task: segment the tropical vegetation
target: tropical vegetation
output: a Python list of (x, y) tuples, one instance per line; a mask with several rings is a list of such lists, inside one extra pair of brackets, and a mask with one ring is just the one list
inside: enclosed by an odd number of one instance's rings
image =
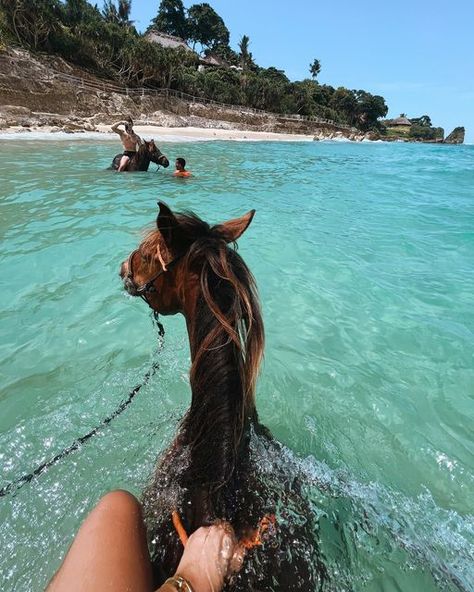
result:
[[(389, 139), (404, 139), (412, 141), (427, 141), (432, 142), (439, 141), (444, 139), (444, 129), (441, 127), (436, 127), (432, 126), (431, 118), (427, 115), (423, 115), (418, 117), (407, 118), (406, 113), (401, 113), (399, 119), (391, 120), (386, 120), (383, 122), (382, 133)], [(401, 118), (403, 121), (399, 122)]]
[[(327, 118), (358, 127), (363, 130), (381, 129), (379, 119), (387, 114), (388, 109), (383, 97), (363, 90), (352, 90), (319, 83), (317, 79), (321, 71), (321, 62), (315, 58), (307, 70), (311, 77), (300, 81), (291, 81), (282, 70), (276, 67), (263, 68), (256, 64), (250, 50), (251, 42), (247, 35), (242, 36), (236, 51), (229, 46), (230, 34), (223, 20), (208, 3), (195, 4), (186, 10), (181, 0), (161, 0), (158, 9), (145, 34), (138, 32), (130, 18), (131, 0), (106, 0), (102, 10), (85, 0), (0, 0), (0, 46), (19, 45), (32, 51), (54, 53), (101, 76), (117, 80), (129, 86), (154, 86), (172, 88), (197, 96), (278, 113), (288, 113)], [(157, 31), (182, 38), (194, 51), (164, 47), (147, 39), (149, 31)], [(200, 58), (212, 55), (224, 61), (221, 67), (198, 68)]]

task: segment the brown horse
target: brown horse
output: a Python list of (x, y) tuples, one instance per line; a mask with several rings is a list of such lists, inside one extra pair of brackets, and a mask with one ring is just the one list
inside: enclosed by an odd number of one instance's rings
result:
[[(169, 166), (169, 161), (165, 155), (157, 148), (153, 139), (149, 141), (143, 140), (140, 144), (136, 154), (130, 158), (126, 171), (130, 172), (137, 171), (147, 171), (151, 162), (162, 166), (166, 168)], [(122, 156), (122, 153), (116, 155), (113, 160), (110, 168), (113, 170), (118, 170)]]
[(255, 386), (264, 347), (264, 329), (254, 279), (241, 257), (231, 247), (252, 222), (254, 210), (236, 219), (212, 227), (191, 213), (174, 213), (160, 201), (156, 227), (122, 265), (120, 272), (126, 290), (132, 295), (142, 297), (154, 311), (164, 315), (182, 313), (186, 320), (192, 360), (190, 379), (192, 394), (191, 404), (180, 425), (175, 439), (159, 460), (153, 476), (144, 493), (143, 503), (157, 585), (175, 571), (182, 552), (182, 546), (172, 524), (172, 511), (178, 511), (188, 533), (217, 519), (231, 521), (240, 539), (254, 533), (263, 518), (270, 519), (272, 525), (261, 538), (260, 544), (249, 550), (242, 570), (225, 588), (234, 591), (319, 591), (327, 577), (317, 544), (317, 524), (309, 503), (303, 495), (299, 475), (287, 475), (279, 459), (288, 453), (259, 422), (255, 405)]

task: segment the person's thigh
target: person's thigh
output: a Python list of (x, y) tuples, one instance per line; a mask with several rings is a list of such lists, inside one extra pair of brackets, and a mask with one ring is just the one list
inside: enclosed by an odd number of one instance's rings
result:
[(70, 548), (62, 565), (47, 588), (47, 592), (149, 592), (153, 589), (151, 568), (140, 504), (132, 495), (124, 491), (115, 491), (104, 496), (83, 523)]
[(127, 166), (130, 159), (128, 156), (122, 156), (119, 167), (119, 169), (123, 169), (122, 170)]

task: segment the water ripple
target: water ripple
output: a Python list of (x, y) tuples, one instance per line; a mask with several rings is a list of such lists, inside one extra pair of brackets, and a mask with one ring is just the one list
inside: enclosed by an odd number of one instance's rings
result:
[[(280, 462), (284, 472), (303, 475), (320, 524), (321, 543), (332, 578), (328, 591), (425, 590), (473, 590), (474, 447), (472, 438), (474, 378), (474, 231), (474, 148), (462, 147), (366, 144), (167, 143), (160, 147), (172, 159), (183, 154), (195, 176), (182, 184), (165, 171), (122, 176), (104, 170), (119, 147), (112, 143), (66, 142), (10, 142), (0, 144), (1, 319), (0, 368), (0, 486), (27, 472), (91, 429), (115, 408), (156, 359), (156, 338), (146, 306), (123, 295), (117, 275), (119, 265), (156, 218), (158, 198), (179, 209), (192, 209), (213, 223), (256, 209), (256, 218), (240, 242), (240, 252), (256, 276), (261, 296), (267, 336), (266, 358), (258, 387), (260, 417), (289, 448), (282, 459), (261, 458), (261, 463)], [(189, 401), (187, 336), (181, 318), (166, 318), (166, 347), (159, 357), (161, 369), (123, 416), (91, 442), (12, 497), (0, 500), (1, 590), (41, 590), (61, 559), (82, 519), (105, 491), (121, 486), (139, 494), (158, 452), (164, 448)]]

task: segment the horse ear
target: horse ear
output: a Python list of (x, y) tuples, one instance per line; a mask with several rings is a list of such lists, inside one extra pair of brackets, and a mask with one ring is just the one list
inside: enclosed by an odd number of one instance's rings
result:
[(252, 210), (239, 218), (233, 219), (215, 226), (213, 230), (220, 234), (224, 239), (228, 243), (236, 241), (245, 231), (251, 223), (256, 210)]
[(173, 240), (173, 236), (175, 235), (178, 228), (179, 224), (176, 218), (171, 210), (164, 202), (158, 201), (157, 203), (159, 207), (159, 213), (157, 219), (157, 227), (163, 237), (167, 246), (171, 246)]

